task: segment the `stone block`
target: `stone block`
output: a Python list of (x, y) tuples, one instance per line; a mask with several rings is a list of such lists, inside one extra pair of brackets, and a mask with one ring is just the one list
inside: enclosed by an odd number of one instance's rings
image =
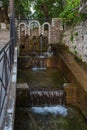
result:
[(66, 103), (69, 104), (75, 104), (77, 100), (76, 101), (77, 98), (76, 97), (77, 93), (76, 95), (77, 89), (78, 88), (71, 86), (73, 85), (69, 86), (71, 85), (65, 87), (66, 97)]
[(29, 105), (29, 86), (25, 83), (23, 84), (17, 84), (17, 89), (16, 102), (17, 107), (28, 107)]
[(1, 23), (1, 29), (6, 29), (6, 24), (5, 23)]

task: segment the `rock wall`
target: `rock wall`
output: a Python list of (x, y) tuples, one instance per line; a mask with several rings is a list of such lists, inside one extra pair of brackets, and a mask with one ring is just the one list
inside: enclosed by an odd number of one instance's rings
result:
[[(83, 88), (85, 87), (84, 84), (86, 85), (87, 84), (85, 78), (81, 79), (83, 78), (82, 77), (80, 78), (81, 75), (84, 75), (81, 69), (79, 70), (81, 71), (77, 71), (76, 73), (75, 68), (78, 68), (78, 66), (76, 67), (74, 63), (72, 65), (72, 61), (70, 61), (65, 58), (64, 59), (65, 54), (63, 55), (64, 54), (59, 54), (57, 60), (56, 64), (53, 57), (53, 60), (51, 57), (49, 60), (49, 66), (50, 64), (49, 68), (50, 67), (58, 68), (62, 73), (67, 80), (67, 83), (64, 83), (64, 88), (66, 95), (66, 104), (70, 105), (74, 105), (75, 107), (79, 108), (82, 113), (87, 120), (87, 90)], [(70, 57), (69, 57), (70, 59), (72, 58)], [(82, 79), (82, 81), (80, 80)], [(67, 54), (68, 56), (68, 53)], [(72, 66), (74, 67), (71, 67)]]
[(62, 23), (61, 19), (57, 18), (53, 18), (52, 20), (51, 27), (51, 31), (50, 42), (51, 44), (60, 43), (62, 30), (63, 30)]
[[(76, 68), (76, 64), (73, 64), (75, 63), (71, 60), (70, 61), (66, 59), (66, 56), (64, 59), (65, 54), (60, 54), (58, 57), (57, 64), (56, 62), (56, 67), (58, 67), (58, 68), (63, 74), (66, 78), (68, 82), (68, 84), (67, 82), (65, 86), (64, 84), (64, 88), (66, 93), (66, 104), (70, 104), (75, 106), (79, 108), (84, 115), (87, 120), (87, 92), (85, 88), (84, 88), (87, 83), (86, 84), (87, 79), (86, 81), (85, 78), (82, 77), (80, 78), (81, 75), (85, 75), (85, 74), (79, 67), (79, 64)], [(70, 56), (69, 59), (71, 59), (71, 58)], [(78, 72), (78, 67), (79, 69), (79, 70)], [(74, 69), (77, 68), (76, 70)], [(76, 71), (77, 69), (77, 73)], [(81, 80), (82, 78), (82, 82)], [(68, 53), (67, 54), (68, 56)]]
[(81, 59), (82, 59), (83, 62), (87, 62), (87, 20), (83, 22), (82, 22), (76, 26), (65, 30), (63, 34), (62, 41), (62, 43), (69, 47), (69, 49), (73, 54), (77, 56)]

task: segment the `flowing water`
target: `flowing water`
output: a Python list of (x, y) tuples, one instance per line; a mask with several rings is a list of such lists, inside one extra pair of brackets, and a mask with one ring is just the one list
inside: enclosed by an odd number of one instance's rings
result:
[(44, 56), (42, 59), (43, 60), (40, 60), (36, 59), (32, 60), (32, 69), (33, 71), (46, 70), (46, 63), (44, 59), (43, 61)]
[(35, 91), (32, 91), (32, 90), (29, 92), (30, 96), (30, 101), (29, 99), (30, 106), (39, 106), (44, 105), (42, 106), (47, 105), (51, 105), (49, 106), (54, 105), (61, 104), (59, 105), (65, 104), (65, 94), (64, 90), (48, 90), (50, 91), (46, 90), (42, 90), (38, 91), (39, 90)]
[(18, 83), (27, 83), (29, 86), (30, 103), (30, 107), (20, 108), (16, 108), (15, 123), (15, 125), (14, 130), (87, 130), (87, 122), (79, 110), (69, 106), (65, 106), (65, 96), (63, 88), (63, 84), (67, 82), (67, 81), (63, 75), (62, 76), (61, 72), (56, 69), (50, 69), (42, 70), (42, 71), (38, 69), (35, 70), (29, 69), (25, 70), (19, 70), (18, 73)]
[[(63, 86), (65, 85), (63, 84), (68, 82), (66, 79), (59, 70), (55, 69), (47, 69), (46, 62), (47, 55), (48, 56), (53, 56), (52, 48), (49, 47), (49, 53), (46, 53), (44, 56), (43, 49), (45, 44), (43, 42), (44, 40), (42, 35), (40, 35), (40, 41), (39, 48), (37, 48), (40, 49), (39, 55), (37, 52), (33, 52), (32, 53), (32, 58), (31, 56), (32, 61), (28, 62), (30, 63), (30, 66), (29, 66), (31, 69), (18, 70), (18, 76), (17, 74), (18, 79), (18, 83), (27, 83), (27, 84), (29, 87), (29, 99), (30, 107), (26, 107), (26, 106), (21, 108), (21, 107), (16, 108), (15, 122), (14, 129), (15, 130), (87, 130), (87, 122), (79, 110), (73, 107), (69, 106), (65, 106), (65, 94)], [(30, 50), (34, 49), (34, 51), (36, 50), (36, 38), (34, 37), (33, 41), (35, 46)]]
[(18, 83), (27, 83), (29, 85), (30, 89), (35, 89), (37, 88), (42, 89), (47, 88), (51, 89), (51, 88), (55, 89), (55, 88), (59, 89), (57, 88), (62, 88), (64, 83), (68, 82), (67, 81), (60, 71), (56, 69), (47, 69), (42, 71), (38, 70), (24, 69), (26, 70), (19, 70), (18, 73)]
[(87, 130), (87, 123), (82, 115), (78, 110), (74, 108), (61, 106), (59, 105), (60, 106), (56, 106), (48, 107), (50, 106), (39, 107), (23, 108), (17, 108), (16, 112), (15, 129), (13, 130)]

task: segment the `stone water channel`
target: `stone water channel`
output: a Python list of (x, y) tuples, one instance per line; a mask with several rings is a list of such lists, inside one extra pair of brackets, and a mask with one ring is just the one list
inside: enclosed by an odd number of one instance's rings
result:
[[(46, 40), (44, 41), (44, 36), (40, 35), (42, 37), (36, 36), (35, 31), (36, 30), (32, 30), (34, 33), (34, 37), (32, 38), (30, 34), (29, 33), (30, 36), (26, 39), (25, 39), (24, 35), (20, 41), (21, 44), (19, 46), (20, 50), (18, 60), (18, 64), (17, 87), (16, 108), (14, 130), (87, 130), (87, 121), (84, 117), (80, 110), (82, 110), (75, 107), (74, 108), (76, 102), (76, 98), (74, 90), (76, 90), (76, 88), (71, 86), (66, 88), (66, 85), (69, 84), (73, 85), (76, 80), (72, 72), (68, 66), (66, 62), (64, 65), (65, 59), (64, 60), (62, 55), (60, 59), (60, 54), (57, 55), (56, 50), (58, 52), (57, 48), (53, 47), (54, 52), (51, 51), (49, 54), (46, 52), (48, 47), (49, 46), (47, 42), (46, 42), (48, 38), (46, 35)], [(52, 40), (53, 38), (52, 36), (51, 42), (55, 43), (57, 43)], [(85, 109), (82, 109), (84, 114), (85, 113), (86, 113)], [(34, 43), (33, 38), (37, 39)], [(60, 29), (58, 26), (58, 30), (57, 35)], [(45, 45), (44, 47), (43, 45), (43, 40)], [(50, 25), (48, 23), (49, 27), (50, 29)], [(52, 31), (51, 29), (52, 33), (56, 31)], [(20, 34), (20, 39), (21, 37), (21, 32)], [(73, 106), (69, 105), (68, 104), (73, 104), (71, 105)], [(59, 40), (58, 36), (57, 39)], [(56, 42), (59, 43), (59, 41)], [(72, 95), (71, 93), (72, 90)]]
[[(66, 99), (64, 89), (64, 84), (68, 82), (64, 76), (57, 68), (53, 68), (47, 67), (47, 60), (42, 58), (38, 59), (39, 58), (34, 58), (32, 61), (32, 67), (30, 64), (30, 68), (22, 69), (19, 67), (21, 69), (18, 69), (18, 86), (23, 86), (23, 88), (27, 86), (27, 92), (28, 98), (27, 100), (23, 100), (26, 96), (26, 94), (22, 94), (22, 99), (21, 101), (20, 99), (22, 91), (17, 94), (17, 103), (15, 121), (15, 125), (14, 129), (17, 130), (61, 130), (86, 130), (87, 128), (87, 123), (84, 117), (81, 112), (77, 109), (73, 107), (69, 106), (66, 105)], [(42, 67), (42, 62), (44, 62), (43, 65)], [(45, 67), (44, 65), (45, 63)]]

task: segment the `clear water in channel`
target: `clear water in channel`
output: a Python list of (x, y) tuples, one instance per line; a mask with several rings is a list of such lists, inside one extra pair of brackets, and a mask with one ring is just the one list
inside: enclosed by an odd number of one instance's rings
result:
[[(29, 108), (25, 107), (26, 108), (16, 108), (15, 123), (15, 125), (14, 130), (87, 130), (87, 122), (84, 118), (80, 111), (79, 110), (69, 106), (68, 107), (63, 105), (51, 106), (45, 105), (47, 106), (34, 106)], [(18, 71), (18, 83), (27, 83), (30, 87), (30, 89), (41, 89), (45, 88), (47, 89), (62, 88), (64, 83), (68, 82), (67, 81), (63, 75), (62, 76), (61, 72), (55, 69), (48, 69), (44, 71), (33, 71), (28, 69), (26, 70), (22, 70)]]
[(15, 129), (16, 130), (87, 130), (87, 123), (82, 115), (78, 110), (74, 108), (61, 106), (57, 106), (51, 107), (45, 106), (44, 108), (42, 107), (25, 108), (17, 108), (16, 112)]
[(31, 87), (29, 88), (35, 89), (39, 87), (39, 88), (43, 88), (43, 87), (51, 89), (51, 88), (55, 89), (53, 88), (60, 88), (64, 85), (63, 84), (67, 82), (67, 81), (60, 71), (56, 69), (48, 69), (41, 71), (33, 71), (30, 69), (26, 69), (24, 70), (19, 70), (18, 73), (18, 83), (26, 83)]

